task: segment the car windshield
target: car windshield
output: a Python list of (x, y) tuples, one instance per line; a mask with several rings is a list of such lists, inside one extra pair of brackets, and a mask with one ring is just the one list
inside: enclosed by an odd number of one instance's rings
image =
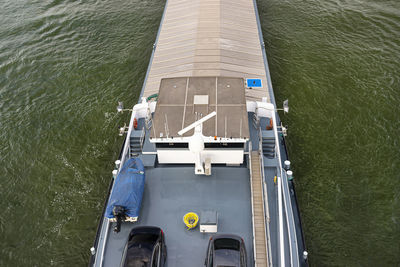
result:
[(224, 249), (228, 249), (240, 251), (240, 242), (234, 239), (228, 238), (221, 238), (216, 240), (215, 239), (214, 244), (215, 250)]
[(124, 266), (135, 267), (145, 267), (150, 266), (150, 263), (153, 251), (154, 246), (159, 236), (152, 234), (141, 234), (133, 236), (129, 242), (127, 252), (126, 258)]
[(144, 243), (149, 244), (153, 244), (157, 241), (158, 237), (157, 235), (151, 234), (140, 234), (138, 235), (134, 235), (129, 242), (129, 245), (134, 244), (142, 244)]
[(219, 249), (215, 251), (214, 258), (214, 262), (217, 267), (223, 267), (221, 266), (228, 267), (239, 267), (240, 265), (240, 255), (239, 251), (234, 250), (230, 249)]

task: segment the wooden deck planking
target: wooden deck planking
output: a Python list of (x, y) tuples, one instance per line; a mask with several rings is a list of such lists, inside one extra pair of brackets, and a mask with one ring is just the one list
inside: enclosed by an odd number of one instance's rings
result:
[(168, 0), (157, 44), (144, 88), (143, 96), (145, 97), (158, 92), (161, 79), (165, 78), (189, 76), (217, 76), (251, 78), (262, 78), (263, 87), (255, 89), (245, 89), (246, 100), (259, 100), (263, 97), (270, 99), (268, 92), (266, 75), (254, 7), (253, 0)]
[(254, 222), (253, 226), (255, 235), (254, 237), (255, 241), (255, 263), (256, 267), (264, 267), (268, 266), (267, 250), (266, 239), (266, 231), (265, 218), (263, 198), (263, 187), (261, 171), (260, 159), (258, 151), (251, 151), (251, 174), (252, 196), (252, 202), (253, 218)]

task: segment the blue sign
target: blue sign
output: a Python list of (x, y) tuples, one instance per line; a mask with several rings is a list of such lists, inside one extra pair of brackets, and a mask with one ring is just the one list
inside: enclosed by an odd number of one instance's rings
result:
[(259, 88), (262, 87), (262, 83), (261, 79), (246, 79), (247, 87), (255, 87)]

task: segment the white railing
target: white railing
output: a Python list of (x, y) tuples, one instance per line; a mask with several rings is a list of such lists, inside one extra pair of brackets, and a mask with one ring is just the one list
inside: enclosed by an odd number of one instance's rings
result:
[(143, 149), (144, 138), (145, 136), (146, 126), (144, 125), (142, 130), (140, 140), (140, 145), (142, 151)]
[[(271, 113), (272, 119), (275, 143), (275, 155), (278, 161), (278, 167), (277, 165), (278, 173), (277, 177), (278, 195), (278, 210), (279, 242), (280, 266), (285, 266), (285, 251), (283, 223), (283, 207), (286, 216), (289, 246), (290, 260), (291, 266), (298, 266), (299, 264), (297, 242), (296, 231), (293, 217), (293, 213), (289, 194), (289, 190), (287, 180), (281, 180), (285, 177), (282, 166), (282, 162), (279, 143), (278, 126), (277, 127), (276, 110), (270, 110), (261, 106), (256, 108), (258, 109), (260, 108), (266, 110)], [(253, 123), (259, 122), (259, 118), (254, 118)], [(256, 113), (254, 117), (257, 117)], [(260, 137), (262, 138), (261, 132)]]
[(269, 224), (270, 220), (269, 209), (268, 197), (267, 186), (265, 178), (264, 167), (264, 158), (262, 146), (262, 134), (261, 127), (259, 127), (259, 146), (260, 162), (261, 160), (260, 165), (261, 169), (263, 190), (265, 197), (263, 198), (264, 202), (264, 205), (266, 213), (264, 217), (265, 222), (266, 226), (266, 239), (267, 253), (269, 262), (269, 266), (273, 267), (272, 262), (272, 255), (271, 248), (270, 231)]
[[(281, 155), (280, 151), (278, 129), (276, 115), (276, 111), (265, 108), (265, 107), (260, 106), (256, 109), (263, 109), (267, 111), (271, 114), (272, 118), (272, 125), (274, 133), (275, 145), (275, 155), (278, 161), (278, 173), (277, 177), (278, 195), (278, 210), (279, 240), (280, 266), (285, 266), (285, 246), (284, 242), (283, 219), (283, 207), (285, 208), (285, 212), (287, 224), (288, 237), (289, 243), (289, 249), (291, 264), (291, 266), (294, 266), (293, 256), (297, 255), (297, 249), (293, 254), (292, 241), (292, 235), (289, 227), (294, 227), (294, 222), (290, 222), (288, 218), (288, 212), (292, 213), (292, 209), (290, 199), (288, 195), (288, 187), (283, 188), (283, 183), (287, 184), (287, 180), (282, 182), (282, 178), (284, 177), (281, 159)], [(294, 235), (294, 241), (297, 247), (297, 240), (295, 230), (295, 228), (292, 228)], [(298, 259), (295, 267), (299, 264)], [(282, 201), (282, 193), (284, 197)]]
[[(289, 249), (291, 264), (291, 266), (298, 266), (299, 264), (298, 257), (296, 262), (294, 258), (297, 254), (297, 249), (293, 252), (292, 241), (293, 240), (297, 247), (297, 242), (296, 234), (294, 226), (293, 215), (290, 221), (288, 217), (289, 211), (292, 215), (292, 209), (290, 199), (288, 195), (288, 186), (283, 187), (282, 183), (286, 183), (284, 184), (287, 185), (287, 178), (284, 182), (282, 180), (284, 176), (282, 166), (278, 132), (277, 127), (277, 121), (275, 112), (271, 112), (273, 121), (273, 128), (275, 139), (275, 149), (278, 161), (279, 173), (280, 177), (278, 177), (278, 195), (279, 217), (279, 226), (280, 254), (280, 265), (285, 267), (285, 247), (283, 243), (284, 242), (283, 231), (282, 203), (284, 204), (287, 224), (288, 237), (289, 243)], [(294, 236), (292, 236), (292, 232), (290, 229), (291, 226), (293, 231)], [(282, 199), (282, 193), (284, 198)]]
[(130, 137), (133, 129), (133, 125), (136, 114), (136, 112), (134, 111), (132, 111), (131, 117), (127, 134), (125, 142), (123, 151), (121, 157), (121, 161), (119, 169), (123, 166), (125, 160), (130, 157)]
[[(254, 115), (253, 120), (254, 127), (259, 130), (258, 139), (259, 144), (258, 151), (260, 158), (260, 163), (261, 183), (263, 192), (262, 197), (263, 204), (264, 210), (264, 224), (266, 228), (265, 237), (266, 247), (267, 251), (266, 252), (269, 263), (268, 266), (272, 266), (272, 257), (270, 237), (270, 232), (269, 225), (270, 219), (269, 214), (268, 197), (265, 180), (264, 165), (263, 153), (262, 146), (262, 134), (260, 126), (258, 117)], [(253, 235), (254, 259), (256, 259), (256, 248), (254, 227), (253, 228)], [(252, 178), (252, 171), (250, 171), (251, 179), (250, 184), (251, 182), (251, 203), (253, 208), (253, 197)], [(251, 167), (251, 156), (252, 146), (250, 141), (249, 144), (249, 153), (250, 169)], [(254, 226), (254, 218), (253, 209), (252, 210), (252, 221)], [(257, 267), (257, 261), (256, 264)]]
[(254, 211), (253, 206), (254, 208), (253, 197), (253, 188), (252, 181), (253, 177), (252, 176), (252, 172), (251, 167), (252, 169), (251, 160), (252, 159), (251, 157), (252, 145), (250, 141), (249, 144), (249, 159), (250, 177), (250, 181), (251, 199), (251, 204), (252, 210), (251, 208), (252, 216), (252, 222), (253, 228), (252, 226), (253, 234), (253, 253), (254, 263), (256, 259), (256, 250), (255, 229), (254, 224), (255, 226), (254, 217)]
[[(128, 130), (125, 141), (123, 151), (121, 155), (121, 162), (119, 166), (118, 171), (119, 172), (127, 158), (131, 155), (128, 154), (130, 149), (130, 136), (132, 131), (134, 119), (136, 115), (136, 111), (132, 111), (131, 117)], [(104, 226), (106, 230), (105, 233), (101, 248), (99, 262), (97, 262), (97, 256), (95, 260), (94, 266), (101, 266), (103, 265), (104, 255), (105, 248), (108, 236), (108, 231), (110, 226), (110, 222), (107, 218), (103, 223), (102, 229)], [(111, 194), (113, 192), (110, 192), (110, 196)], [(103, 224), (106, 223), (106, 225)], [(99, 243), (98, 246), (99, 248)]]
[[(282, 170), (281, 157), (279, 145), (279, 139), (277, 129), (276, 119), (276, 115), (275, 112), (270, 112), (272, 113), (273, 127), (275, 142), (275, 152), (278, 163), (278, 173), (277, 177), (278, 195), (278, 211), (279, 233), (279, 246), (280, 258), (279, 263), (280, 261), (280, 266), (285, 266), (285, 251), (284, 238), (283, 225), (282, 192), (282, 180), (281, 180), (283, 175)], [(288, 237), (290, 241), (290, 239), (289, 228), (288, 230)], [(287, 209), (286, 212), (287, 214)]]

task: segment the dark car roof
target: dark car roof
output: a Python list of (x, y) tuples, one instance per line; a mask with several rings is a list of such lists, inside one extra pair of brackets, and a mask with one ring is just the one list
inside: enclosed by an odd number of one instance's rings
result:
[(132, 247), (128, 249), (125, 262), (125, 266), (134, 267), (143, 267), (150, 266), (150, 263), (152, 255), (152, 250), (147, 247), (140, 247), (142, 248), (136, 247)]
[(223, 238), (227, 238), (236, 240), (240, 242), (242, 242), (242, 238), (240, 236), (232, 234), (216, 234), (212, 236), (212, 239), (215, 240)]
[(134, 227), (131, 231), (129, 235), (129, 240), (133, 235), (142, 234), (148, 234), (161, 235), (162, 230), (158, 227), (152, 226), (137, 226), (139, 227)]
[[(221, 267), (239, 267), (240, 265), (240, 249), (239, 249), (243, 242), (242, 238), (239, 236), (232, 234), (217, 234), (212, 237), (212, 241), (215, 245), (214, 250), (214, 266)], [(237, 250), (228, 248), (223, 245), (222, 244), (222, 248), (218, 249), (216, 248), (216, 244), (217, 246), (219, 239), (221, 242), (223, 238), (224, 239), (233, 240), (233, 244), (236, 246), (234, 243), (237, 242)], [(228, 247), (232, 246), (229, 243)]]
[(238, 251), (227, 249), (219, 249), (221, 250), (216, 250), (214, 253), (214, 258), (215, 266), (222, 266), (239, 267), (240, 265), (240, 251)]
[(153, 249), (160, 237), (162, 232), (160, 228), (154, 227), (144, 226), (146, 227), (136, 227), (131, 230), (129, 237), (127, 246), (128, 246), (126, 254), (125, 266), (139, 267), (143, 267), (150, 266), (150, 263), (153, 252)]

